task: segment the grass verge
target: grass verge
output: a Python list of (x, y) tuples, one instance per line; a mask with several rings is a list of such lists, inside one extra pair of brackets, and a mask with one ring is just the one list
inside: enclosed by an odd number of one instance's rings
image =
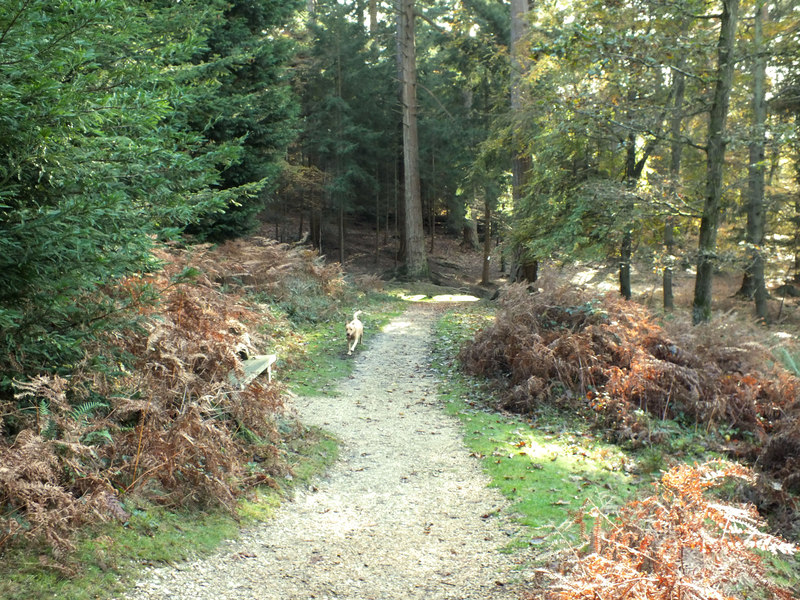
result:
[(577, 518), (596, 508), (608, 516), (642, 490), (649, 490), (649, 485), (665, 464), (661, 457), (664, 449), (650, 449), (646, 452), (634, 453), (607, 442), (579, 416), (545, 408), (534, 414), (523, 416), (498, 411), (493, 408), (492, 390), (486, 382), (467, 375), (461, 370), (456, 357), (462, 344), (493, 319), (493, 307), (484, 303), (473, 303), (446, 313), (437, 325), (434, 366), (442, 375), (440, 393), (446, 404), (447, 411), (460, 419), (463, 425), (465, 442), (474, 456), (478, 457), (493, 486), (498, 488), (510, 503), (509, 511), (518, 522), (526, 526), (525, 532), (512, 546), (540, 545), (549, 548), (582, 544), (582, 532), (592, 524), (591, 517)]
[[(480, 461), (491, 482), (509, 500), (511, 517), (524, 526), (522, 532), (506, 549), (532, 548), (529, 560), (538, 566), (556, 561), (563, 550), (583, 546), (587, 540), (585, 532), (591, 531), (593, 520), (587, 516), (595, 506), (607, 517), (615, 518), (616, 509), (632, 499), (653, 494), (652, 482), (677, 462), (700, 463), (720, 456), (708, 449), (707, 441), (700, 432), (671, 421), (655, 423), (667, 433), (667, 441), (634, 452), (606, 442), (588, 423), (573, 415), (546, 408), (526, 417), (493, 410), (493, 392), (485, 381), (466, 375), (461, 369), (456, 357), (461, 346), (493, 319), (493, 307), (482, 303), (462, 306), (445, 314), (438, 322), (434, 352), (434, 366), (441, 374), (440, 395), (445, 401), (447, 411), (459, 418), (463, 424), (465, 443)], [(797, 558), (763, 552), (761, 556), (771, 579), (780, 585), (799, 590), (800, 572)], [(728, 494), (740, 495), (741, 489), (728, 489)]]
[[(352, 318), (352, 312), (340, 311), (341, 319), (334, 321), (327, 321), (311, 323), (301, 322), (295, 325), (294, 334), (302, 339), (302, 355), (292, 359), (289, 370), (282, 375), (282, 380), (298, 395), (312, 396), (335, 394), (335, 383), (351, 374), (355, 365), (353, 356), (347, 356), (347, 344), (345, 334), (345, 323)], [(397, 296), (386, 294), (361, 295), (353, 304), (363, 311), (360, 320), (364, 323), (365, 333), (361, 343), (365, 349), (369, 349), (370, 339), (395, 316), (401, 313), (406, 306)]]
[(76, 551), (66, 555), (54, 555), (51, 548), (26, 546), (11, 548), (0, 559), (0, 598), (7, 600), (42, 600), (57, 599), (84, 600), (112, 597), (126, 590), (142, 566), (175, 563), (209, 553), (227, 539), (235, 539), (242, 528), (270, 518), (275, 508), (299, 486), (305, 485), (336, 459), (338, 448), (336, 441), (322, 431), (298, 427), (297, 431), (286, 441), (282, 450), (288, 454), (293, 478), (281, 482), (280, 489), (258, 488), (240, 501), (237, 517), (221, 510), (174, 510), (143, 502), (135, 497), (124, 498), (123, 506), (131, 517), (124, 523), (106, 523), (88, 527), (75, 539)]
[[(226, 540), (235, 539), (243, 528), (271, 518), (275, 508), (297, 488), (305, 485), (334, 462), (338, 454), (338, 442), (325, 432), (293, 424), (294, 431), (285, 437), (281, 450), (286, 454), (293, 474), (275, 489), (264, 487), (253, 490), (239, 502), (236, 517), (222, 510), (173, 510), (144, 502), (136, 497), (124, 498), (123, 507), (132, 516), (124, 523), (106, 523), (87, 527), (75, 540), (76, 551), (56, 556), (51, 548), (22, 545), (10, 548), (0, 556), (0, 597), (4, 600), (41, 600), (58, 599), (83, 600), (113, 597), (128, 589), (142, 566), (175, 563), (210, 553)], [(292, 346), (297, 356), (288, 355), (277, 377), (298, 395), (332, 393), (334, 383), (352, 372), (355, 363), (346, 354), (344, 324), (347, 313), (343, 310), (341, 320), (318, 323), (300, 322), (291, 324)], [(395, 315), (403, 311), (403, 303), (395, 296), (384, 294), (363, 294), (357, 301), (368, 332), (376, 332)], [(369, 347), (369, 333), (363, 341)]]

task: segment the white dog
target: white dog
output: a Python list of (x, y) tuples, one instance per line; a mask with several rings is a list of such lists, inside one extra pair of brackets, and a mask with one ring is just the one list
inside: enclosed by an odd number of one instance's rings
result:
[(350, 322), (346, 324), (346, 331), (348, 343), (348, 350), (347, 354), (350, 356), (363, 336), (363, 324), (358, 317), (363, 312), (359, 310), (354, 313), (353, 318)]

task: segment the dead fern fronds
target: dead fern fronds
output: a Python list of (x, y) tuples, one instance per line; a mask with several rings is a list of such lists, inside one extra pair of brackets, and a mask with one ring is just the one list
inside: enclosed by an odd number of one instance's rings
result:
[(371, 274), (363, 274), (355, 277), (354, 282), (357, 288), (365, 292), (378, 292), (383, 291), (385, 284), (379, 275)]
[(729, 600), (748, 597), (755, 588), (772, 598), (789, 600), (793, 597), (791, 591), (776, 584), (768, 578), (760, 556), (754, 550), (773, 553), (795, 554), (799, 548), (764, 531), (765, 524), (752, 505), (737, 506), (717, 501), (708, 495), (709, 490), (731, 477), (752, 481), (754, 475), (750, 471), (738, 465), (721, 462), (713, 462), (693, 467), (683, 465), (672, 469), (664, 475), (653, 496), (625, 505), (610, 530), (600, 533), (596, 527), (592, 534), (591, 552), (571, 563), (567, 574), (552, 574), (553, 582), (544, 596), (553, 600), (569, 600), (603, 598), (638, 598), (642, 600), (669, 600), (673, 598), (704, 600), (716, 598)]
[(478, 333), (473, 341), (461, 349), (460, 360), (471, 373), (494, 378), (507, 391), (501, 407), (527, 413), (542, 403), (553, 403), (572, 410), (585, 411), (590, 407), (597, 422), (613, 440), (635, 446), (654, 441), (660, 436), (648, 424), (653, 419), (671, 419), (679, 417), (712, 430), (721, 423), (745, 433), (758, 444), (763, 443), (794, 402), (800, 401), (800, 379), (776, 365), (763, 344), (741, 342), (731, 332), (732, 328), (709, 326), (690, 332), (681, 322), (669, 332), (657, 325), (645, 307), (615, 296), (593, 297), (577, 289), (544, 285), (543, 292), (531, 293), (522, 285), (511, 285), (504, 291), (494, 324)]
[[(225, 261), (210, 247), (200, 247), (196, 253), (175, 249), (157, 251), (165, 269), (155, 273), (127, 278), (107, 293), (137, 311), (138, 321), (129, 329), (108, 334), (86, 350), (120, 361), (104, 372), (92, 368), (90, 355), (69, 378), (41, 377), (15, 382), (16, 396), (2, 403), (2, 420), (10, 437), (0, 440), (0, 547), (22, 536), (44, 540), (57, 549), (69, 550), (71, 532), (88, 518), (123, 518), (126, 512), (113, 490), (141, 493), (164, 504), (217, 504), (235, 511), (235, 500), (244, 488), (257, 482), (268, 484), (289, 469), (277, 447), (282, 435), (276, 425), (283, 409), (282, 385), (259, 380), (240, 390), (237, 380), (243, 374), (242, 359), (268, 351), (270, 313), (258, 310), (241, 295), (220, 289), (220, 282), (242, 282), (252, 273), (251, 285), (267, 285), (289, 276), (283, 271), (297, 268), (312, 277), (312, 271), (326, 277), (334, 273), (299, 251), (266, 242), (249, 246), (241, 242), (228, 248)], [(199, 255), (207, 273), (191, 261)], [(255, 451), (261, 458), (258, 467), (251, 467)]]
[(17, 435), (13, 445), (0, 448), (0, 506), (4, 506), (4, 512), (0, 517), (0, 539), (7, 541), (19, 535), (32, 540), (44, 540), (59, 552), (68, 551), (73, 547), (69, 539), (71, 531), (89, 516), (94, 505), (93, 497), (78, 498), (69, 491), (63, 477), (66, 456), (76, 449), (41, 437), (33, 430), (24, 430)]

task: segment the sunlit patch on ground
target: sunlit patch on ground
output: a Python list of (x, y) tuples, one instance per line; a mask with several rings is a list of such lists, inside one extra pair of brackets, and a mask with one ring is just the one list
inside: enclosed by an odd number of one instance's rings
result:
[(411, 325), (411, 322), (407, 321), (396, 320), (384, 326), (383, 331), (387, 333), (391, 333), (397, 331), (408, 329)]
[(589, 283), (592, 281), (599, 271), (598, 269), (591, 268), (584, 270), (577, 273), (572, 277), (571, 282), (572, 284), (581, 286)]
[(447, 294), (443, 295), (438, 295), (433, 297), (432, 300), (434, 302), (474, 302), (480, 300), (476, 297), (471, 295), (458, 295)]
[(443, 303), (450, 302), (475, 302), (479, 300), (479, 298), (471, 295), (459, 294), (446, 294), (436, 295), (431, 297), (424, 294), (416, 294), (412, 295), (401, 295), (401, 298), (406, 301), (413, 302), (421, 302), (425, 301), (430, 302), (439, 302)]

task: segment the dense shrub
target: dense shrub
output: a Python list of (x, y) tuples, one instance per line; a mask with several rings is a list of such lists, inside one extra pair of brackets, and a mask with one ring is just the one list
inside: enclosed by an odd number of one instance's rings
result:
[(656, 322), (645, 307), (613, 296), (595, 297), (573, 287), (545, 287), (543, 291), (531, 294), (522, 286), (511, 286), (504, 292), (494, 325), (482, 331), (461, 352), (462, 361), (470, 372), (494, 378), (504, 386), (502, 408), (520, 412), (534, 411), (541, 403), (553, 403), (592, 415), (613, 439), (635, 445), (658, 440), (662, 435), (649, 426), (656, 419), (678, 419), (710, 429), (723, 427), (738, 436), (736, 452), (753, 460), (800, 393), (800, 380), (776, 364), (766, 347), (729, 328), (709, 325), (691, 329), (674, 325), (671, 334)]
[(125, 518), (124, 495), (134, 492), (166, 505), (222, 505), (233, 511), (237, 496), (251, 484), (275, 485), (275, 478), (287, 473), (288, 467), (280, 449), (281, 437), (290, 433), (283, 411), (283, 386), (258, 379), (242, 390), (233, 374), (242, 375), (242, 358), (273, 351), (273, 332), (286, 328), (273, 313), (249, 302), (242, 290), (257, 289), (280, 296), (289, 279), (298, 276), (314, 279), (320, 288), (333, 292), (340, 288), (341, 271), (323, 265), (315, 254), (258, 240), (252, 244), (233, 242), (219, 248), (206, 247), (156, 252), (165, 269), (147, 276), (129, 277), (105, 293), (129, 299), (123, 305), (138, 312), (135, 327), (109, 332), (87, 347), (85, 356), (69, 374), (39, 376), (15, 382), (15, 397), (0, 401), (0, 547), (21, 535), (45, 540), (58, 549), (68, 549), (70, 532), (87, 518)]

